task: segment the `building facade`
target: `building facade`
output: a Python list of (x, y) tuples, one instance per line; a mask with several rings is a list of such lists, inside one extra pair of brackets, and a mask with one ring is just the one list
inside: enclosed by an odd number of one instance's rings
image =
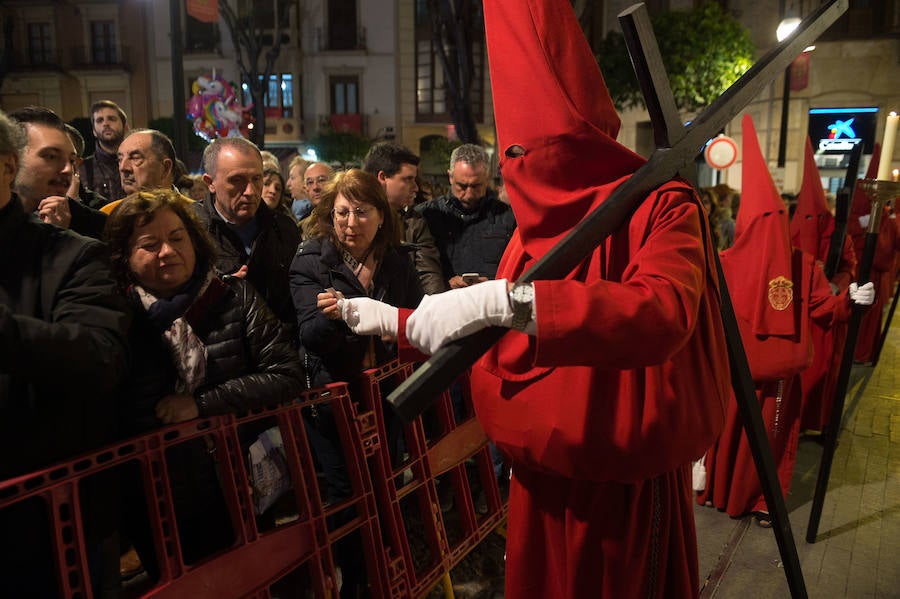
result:
[[(428, 148), (455, 135), (444, 90), (446, 82), (433, 36), (427, 0), (363, 1), (359, 0), (219, 0), (241, 13), (253, 14), (255, 34), (268, 45), (280, 34), (281, 50), (272, 65), (265, 104), (267, 147), (304, 151), (308, 140), (324, 129), (351, 132), (370, 140), (396, 139), (424, 156), (423, 171), (440, 177), (447, 166), (428, 160)], [(238, 51), (224, 20), (205, 24), (187, 15), (183, 2), (132, 0), (5, 0), (0, 8), (3, 36), (10, 60), (3, 60), (0, 107), (8, 111), (31, 103), (50, 106), (68, 120), (86, 116), (91, 102), (109, 98), (124, 106), (134, 127), (174, 115), (171, 25), (171, 7), (180, 7), (185, 92), (189, 98), (193, 81), (213, 73), (239, 85)], [(818, 41), (805, 66), (805, 84), (789, 94), (784, 168), (775, 167), (780, 136), (784, 80), (779, 78), (748, 106), (777, 180), (788, 193), (799, 189), (803, 148), (810, 125), (810, 109), (874, 107), (875, 133), (880, 138), (887, 111), (900, 109), (900, 0), (851, 1), (848, 13)], [(789, 11), (803, 17), (814, 9), (818, 2), (728, 0), (721, 4), (749, 29), (760, 56), (776, 44), (774, 31), (782, 15)], [(473, 82), (470, 100), (480, 136), (493, 155), (495, 140), (487, 58), (481, 30), (476, 30), (472, 47)], [(592, 44), (619, 26), (616, 17), (632, 0), (575, 0), (574, 4)], [(646, 111), (632, 110), (622, 113), (621, 143), (646, 155), (654, 149)], [(651, 13), (692, 8), (698, 0), (651, 0), (646, 3)], [(724, 172), (706, 173), (706, 177), (740, 188), (740, 162)], [(822, 159), (823, 177), (839, 177), (840, 161)], [(480, 24), (480, 2), (472, 0), (470, 7), (475, 28)], [(740, 143), (739, 119), (724, 129)], [(288, 6), (282, 19), (276, 15)]]

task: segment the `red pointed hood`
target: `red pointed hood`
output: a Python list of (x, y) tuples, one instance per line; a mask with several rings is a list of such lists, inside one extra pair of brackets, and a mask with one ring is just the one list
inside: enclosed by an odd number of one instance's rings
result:
[[(853, 198), (850, 213), (850, 220), (856, 220), (860, 217), (871, 213), (871, 200), (858, 184), (854, 187)], [(880, 161), (880, 153), (881, 147), (879, 143), (875, 143), (870, 161), (868, 165), (865, 177), (867, 179), (875, 179), (877, 175), (878, 165)]]
[(742, 184), (741, 199), (736, 224), (734, 245), (720, 255), (736, 314), (750, 324), (750, 330), (758, 336), (776, 335), (793, 337), (798, 331), (794, 313), (794, 299), (797, 295), (796, 282), (792, 280), (791, 247), (786, 209), (769, 171), (761, 151), (753, 122), (749, 115), (744, 115), (742, 122), (743, 143)]
[(835, 227), (834, 218), (829, 209), (813, 152), (811, 141), (808, 137), (806, 142), (804, 164), (803, 178), (797, 201), (797, 207), (790, 224), (791, 240), (793, 245), (814, 256), (819, 260), (826, 260), (831, 235)]
[[(597, 63), (586, 41), (568, 0), (534, 0), (488, 1), (484, 3), (485, 23), (501, 171), (526, 249), (531, 256), (541, 256), (609, 195), (616, 182), (634, 171), (644, 163), (643, 159), (615, 141), (620, 123)], [(509, 147), (519, 145), (525, 150), (524, 156), (510, 158)]]

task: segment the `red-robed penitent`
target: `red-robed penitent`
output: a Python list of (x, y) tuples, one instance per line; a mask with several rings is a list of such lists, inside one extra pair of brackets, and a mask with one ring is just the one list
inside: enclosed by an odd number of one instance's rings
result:
[[(893, 269), (896, 254), (900, 249), (896, 220), (891, 218), (891, 211), (889, 207), (884, 207), (873, 261), (869, 279), (875, 286), (875, 300), (862, 317), (854, 359), (861, 362), (871, 362), (880, 339), (884, 317), (883, 312), (887, 302), (892, 301), (894, 277)], [(858, 260), (862, 261), (867, 229), (860, 224), (859, 218), (867, 215), (871, 216), (872, 206), (871, 201), (861, 187), (857, 186), (853, 198), (850, 217), (848, 221), (848, 234), (852, 239)], [(880, 147), (876, 143), (866, 174), (868, 180), (876, 177), (880, 154)]]
[[(721, 260), (761, 408), (763, 419), (773, 452), (783, 493), (787, 494), (795, 462), (800, 420), (801, 396), (798, 375), (812, 361), (811, 320), (826, 326), (850, 316), (846, 293), (834, 297), (821, 268), (816, 266), (814, 257), (791, 246), (786, 210), (765, 163), (751, 118), (746, 114), (742, 120), (743, 148), (741, 205), (738, 213), (734, 246), (721, 253)], [(707, 487), (697, 497), (699, 503), (708, 502), (732, 516), (740, 516), (752, 511), (768, 512), (735, 399), (730, 399), (725, 427), (720, 437), (707, 454)]]
[[(630, 220), (561, 281), (535, 281), (536, 337), (510, 332), (474, 366), (471, 378), (476, 412), (488, 435), (512, 460), (505, 594), (506, 598), (689, 597), (698, 595), (696, 541), (692, 514), (689, 466), (714, 440), (723, 423), (729, 380), (724, 334), (720, 325), (719, 298), (707, 223), (698, 199), (686, 183), (674, 180), (652, 193)], [(498, 278), (516, 279), (645, 162), (615, 141), (620, 123), (599, 70), (567, 0), (485, 0), (484, 10), (502, 174), (518, 226), (499, 267)]]
[[(802, 398), (801, 429), (821, 430), (828, 424), (834, 391), (840, 367), (847, 330), (847, 323), (836, 323), (832, 326), (824, 326), (815, 320), (809, 324), (814, 351), (813, 363), (800, 374)], [(803, 178), (797, 201), (797, 208), (790, 223), (791, 241), (793, 246), (815, 257), (817, 266), (823, 267), (829, 252), (832, 234), (835, 228), (835, 220), (828, 207), (812, 147), (811, 140), (806, 138)], [(843, 293), (856, 277), (856, 258), (851, 237), (844, 236), (842, 254), (836, 271), (830, 282)]]

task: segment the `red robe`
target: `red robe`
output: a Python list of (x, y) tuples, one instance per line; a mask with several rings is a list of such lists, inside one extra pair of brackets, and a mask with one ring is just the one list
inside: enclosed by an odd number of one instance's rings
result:
[[(797, 337), (772, 348), (773, 339), (762, 339), (753, 334), (747, 321), (739, 316), (738, 321), (753, 376), (765, 426), (772, 449), (783, 494), (787, 496), (795, 463), (800, 426), (801, 394), (799, 374), (812, 359), (812, 323), (826, 329), (849, 317), (849, 305), (846, 293), (837, 296), (833, 295), (822, 270), (810, 255), (795, 248), (792, 259), (792, 280), (797, 283), (793, 304), (797, 322), (801, 324)], [(744, 430), (738, 414), (736, 400), (729, 401), (725, 430), (706, 456), (707, 488), (697, 496), (698, 504), (707, 502), (735, 517), (755, 511), (768, 511)], [(741, 276), (740, 270), (731, 268), (726, 260), (723, 267), (729, 287), (734, 279)], [(780, 368), (770, 359), (774, 353), (783, 360), (784, 368)]]
[[(840, 368), (847, 331), (846, 323), (838, 323), (833, 326), (823, 326), (814, 320), (811, 324), (811, 336), (814, 352), (812, 364), (800, 373), (800, 384), (802, 395), (801, 429), (821, 430), (829, 423), (833, 396)], [(807, 137), (803, 179), (797, 202), (797, 209), (790, 223), (792, 245), (815, 257), (818, 265), (823, 266), (828, 257), (835, 220), (829, 211), (810, 141)], [(830, 281), (842, 293), (856, 277), (856, 257), (850, 237), (845, 236), (838, 268)]]
[[(811, 334), (814, 350), (813, 365), (801, 372), (802, 406), (800, 429), (821, 430), (830, 422), (833, 399), (847, 336), (847, 321), (839, 321), (830, 326), (824, 326), (814, 319), (811, 323)], [(837, 286), (840, 293), (844, 293), (851, 282), (855, 281), (857, 270), (856, 258), (850, 237), (846, 235), (839, 268), (830, 282)], [(827, 259), (827, 244), (823, 250)], [(821, 252), (817, 264), (821, 259)]]
[[(742, 120), (743, 159), (742, 164), (742, 200), (737, 219), (734, 246), (721, 253), (721, 261), (770, 442), (783, 492), (787, 492), (795, 461), (800, 419), (801, 399), (798, 374), (810, 365), (813, 356), (810, 329), (811, 319), (829, 326), (838, 314), (844, 319), (849, 315), (846, 295), (834, 296), (820, 268), (816, 266), (813, 256), (792, 247), (785, 207), (774, 184), (761, 151), (752, 118), (746, 114)], [(736, 517), (751, 511), (768, 511), (761, 496), (761, 489), (735, 400), (729, 404), (726, 427), (719, 439), (706, 455), (707, 486), (697, 497), (699, 503), (710, 503)]]
[[(883, 311), (887, 303), (892, 300), (893, 278), (893, 268), (896, 252), (900, 250), (896, 222), (890, 218), (891, 210), (885, 206), (879, 233), (869, 279), (874, 283), (876, 293), (874, 301), (863, 316), (861, 324), (854, 359), (860, 362), (871, 362), (880, 339), (882, 329)], [(859, 224), (859, 217), (870, 214), (872, 205), (870, 200), (858, 185), (854, 193), (848, 225), (848, 235), (852, 238), (858, 262), (862, 262), (867, 230)], [(866, 174), (866, 179), (874, 179), (880, 159), (880, 146), (876, 143)]]
[[(681, 182), (651, 194), (629, 222), (581, 262), (564, 280), (534, 282), (537, 336), (510, 332), (472, 370), (473, 399), (479, 419), (494, 442), (512, 458), (506, 585), (506, 598), (686, 597), (698, 594), (698, 574), (687, 465), (713, 441), (723, 422), (729, 380), (708, 229), (699, 203)], [(485, 0), (483, 5), (501, 169), (518, 227), (500, 264), (498, 276), (515, 280), (646, 161), (615, 141), (620, 123), (596, 62), (568, 0)]]
[[(894, 276), (892, 272), (895, 256), (898, 250), (897, 227), (887, 207), (884, 210), (869, 279), (875, 286), (875, 299), (862, 318), (854, 360), (861, 362), (871, 362), (880, 339), (884, 317), (883, 311), (892, 299), (893, 282)], [(866, 231), (860, 225), (857, 218), (851, 217), (848, 227), (848, 234), (852, 235), (858, 259), (862, 260)]]
[[(536, 338), (510, 332), (472, 369), (475, 409), (488, 435), (512, 460), (513, 480), (510, 501), (506, 579), (506, 597), (579, 597), (696, 596), (699, 588), (688, 463), (711, 445), (722, 423), (729, 378), (709, 236), (701, 207), (685, 186), (672, 182), (637, 209), (628, 226), (611, 237), (563, 281), (535, 281)], [(507, 250), (497, 275), (514, 280), (534, 262), (516, 233)]]

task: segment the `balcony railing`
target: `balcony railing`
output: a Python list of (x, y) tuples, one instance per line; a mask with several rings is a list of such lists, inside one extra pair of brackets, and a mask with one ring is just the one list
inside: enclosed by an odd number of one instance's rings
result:
[(367, 137), (368, 121), (366, 114), (348, 113), (333, 113), (318, 116), (318, 126), (319, 130), (331, 130), (338, 133), (351, 133)]
[(104, 68), (116, 67), (121, 68), (127, 68), (130, 64), (130, 48), (126, 46), (121, 46), (110, 49), (95, 49), (90, 46), (75, 46), (70, 49), (71, 54), (71, 67), (81, 69)]
[(13, 71), (22, 70), (59, 70), (63, 65), (63, 51), (56, 49), (43, 49), (39, 50), (23, 49), (18, 49), (13, 52), (11, 68)]
[(316, 28), (316, 47), (319, 52), (344, 51), (365, 51), (367, 47), (367, 29), (363, 27), (357, 30), (355, 39), (351, 40), (344, 39), (339, 36), (332, 40), (327, 32), (320, 28)]
[(73, 46), (62, 49), (43, 50), (39, 51), (26, 49), (15, 50), (13, 54), (11, 69), (15, 71), (28, 70), (59, 70), (68, 68), (85, 69), (107, 69), (111, 67), (127, 69), (130, 64), (130, 49), (126, 47), (120, 47), (110, 52), (94, 52), (91, 47), (79, 46)]

